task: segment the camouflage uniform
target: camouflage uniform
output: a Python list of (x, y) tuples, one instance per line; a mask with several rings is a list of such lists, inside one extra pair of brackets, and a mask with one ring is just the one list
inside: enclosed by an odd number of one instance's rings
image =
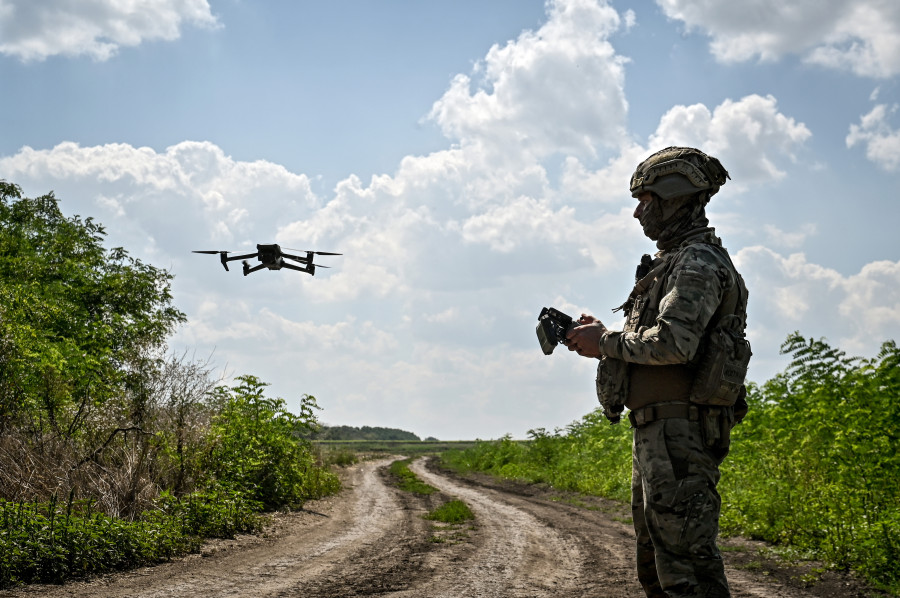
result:
[(725, 312), (736, 313), (745, 323), (747, 291), (740, 277), (702, 211), (710, 193), (695, 206), (666, 223), (678, 229), (678, 234), (668, 236), (653, 260), (646, 256), (645, 268), (625, 306), (626, 323), (622, 332), (606, 331), (600, 338), (601, 364), (598, 373), (598, 392), (608, 416), (615, 421), (623, 406), (629, 407), (633, 433), (632, 511), (636, 534), (638, 577), (648, 596), (673, 598), (691, 596), (730, 597), (722, 560), (716, 545), (721, 500), (716, 490), (720, 475), (718, 468), (728, 451), (730, 431), (734, 423), (734, 408), (726, 405), (711, 406), (692, 403), (692, 381), (711, 328)]

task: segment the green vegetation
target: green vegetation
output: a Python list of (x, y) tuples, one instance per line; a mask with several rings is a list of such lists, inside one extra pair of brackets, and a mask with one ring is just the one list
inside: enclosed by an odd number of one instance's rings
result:
[(165, 340), (186, 317), (172, 305), (171, 274), (131, 258), (123, 248), (103, 249), (104, 228), (90, 219), (63, 217), (52, 194), (29, 200), (16, 185), (0, 181), (0, 587), (37, 581), (59, 582), (71, 577), (151, 563), (196, 549), (204, 537), (224, 537), (261, 528), (261, 510), (295, 506), (338, 489), (338, 479), (319, 464), (309, 438), (317, 429), (315, 398), (304, 395), (298, 416), (288, 412), (282, 399), (265, 397), (265, 383), (247, 374), (228, 387), (212, 376), (208, 364), (168, 354)]
[(364, 427), (338, 426), (322, 426), (320, 431), (316, 435), (316, 440), (336, 440), (340, 441), (353, 440), (359, 440), (376, 441), (380, 440), (399, 441), (420, 441), (419, 437), (413, 433), (393, 428), (362, 426)]
[(314, 444), (326, 452), (341, 450), (353, 451), (360, 454), (371, 453), (382, 455), (398, 454), (419, 456), (429, 454), (437, 454), (450, 450), (466, 449), (475, 445), (476, 441), (441, 441), (432, 439), (420, 441), (398, 440), (313, 440)]
[(398, 480), (398, 485), (402, 490), (416, 494), (427, 495), (437, 492), (437, 489), (421, 481), (408, 467), (413, 459), (404, 459), (392, 462), (390, 466), (390, 471)]
[[(474, 520), (475, 516), (467, 505), (459, 499), (452, 499), (445, 502), (422, 517), (427, 520), (439, 522), (447, 524), (443, 526), (435, 524), (431, 526), (433, 534), (429, 541), (436, 543), (455, 543), (463, 541), (468, 538), (468, 530), (475, 529), (470, 525), (468, 529), (463, 529), (463, 524)], [(392, 462), (389, 471), (396, 477), (398, 487), (405, 491), (427, 496), (439, 491), (437, 489), (421, 481), (409, 468), (412, 459), (405, 459)]]
[(543, 429), (529, 430), (529, 441), (516, 441), (507, 436), (495, 441), (479, 441), (470, 449), (446, 452), (442, 456), (443, 464), (463, 472), (469, 470), (488, 472), (504, 478), (523, 480), (532, 483), (544, 483), (557, 489), (598, 495), (626, 502), (630, 496), (631, 456), (631, 433), (627, 425), (611, 426), (597, 409), (565, 429), (550, 433)]
[[(722, 532), (727, 535), (743, 534), (828, 563), (830, 567), (856, 570), (876, 585), (900, 595), (900, 361), (900, 351), (894, 341), (885, 343), (875, 359), (852, 358), (825, 343), (793, 334), (781, 349), (793, 357), (787, 369), (763, 385), (749, 385), (750, 413), (733, 431), (732, 451), (722, 468)], [(546, 483), (559, 488), (626, 500), (630, 490), (630, 431), (626, 425), (610, 426), (596, 411), (565, 429), (550, 434), (543, 430), (532, 431), (530, 441), (516, 443), (509, 438), (479, 443), (471, 449), (442, 455), (446, 464), (458, 468), (485, 471), (506, 477)]]
[(424, 518), (428, 520), (437, 521), (450, 524), (458, 524), (476, 518), (466, 503), (458, 499), (454, 499), (447, 502), (425, 515)]

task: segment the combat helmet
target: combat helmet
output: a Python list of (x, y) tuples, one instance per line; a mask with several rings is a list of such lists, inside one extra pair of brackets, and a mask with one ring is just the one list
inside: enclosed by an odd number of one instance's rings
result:
[(656, 152), (639, 164), (631, 179), (630, 188), (633, 197), (637, 197), (641, 192), (651, 191), (664, 200), (704, 192), (704, 204), (730, 177), (718, 159), (710, 156), (695, 148), (671, 146)]

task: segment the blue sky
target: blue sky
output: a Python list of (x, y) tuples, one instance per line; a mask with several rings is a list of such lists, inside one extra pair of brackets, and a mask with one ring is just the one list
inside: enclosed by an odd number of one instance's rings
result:
[[(108, 227), (108, 243), (174, 273), (175, 303), (190, 319), (171, 340), (171, 350), (209, 357), (228, 375), (255, 374), (292, 405), (304, 392), (317, 396), (325, 423), (393, 426), (440, 438), (525, 436), (529, 428), (560, 428), (594, 408), (593, 363), (564, 351), (545, 358), (533, 333), (542, 306), (593, 313), (615, 328), (622, 319), (609, 311), (623, 301), (640, 254), (654, 250), (634, 220), (627, 183), (634, 166), (651, 152), (671, 144), (698, 146), (721, 159), (733, 178), (710, 203), (710, 218), (748, 282), (750, 297), (751, 379), (760, 383), (784, 368), (779, 344), (794, 330), (867, 357), (900, 332), (900, 246), (896, 234), (900, 172), (900, 5), (886, 0), (763, 1), (677, 0), (610, 2), (599, 0), (250, 2), (234, 0), (166, 0), (134, 2), (128, 12), (113, 0), (74, 4), (60, 0), (0, 0), (0, 178), (20, 184), (30, 197), (54, 190), (65, 213), (94, 217)], [(263, 242), (344, 253), (321, 261), (334, 267), (311, 277), (294, 272), (225, 273), (213, 257), (190, 254), (193, 249), (244, 249)]]

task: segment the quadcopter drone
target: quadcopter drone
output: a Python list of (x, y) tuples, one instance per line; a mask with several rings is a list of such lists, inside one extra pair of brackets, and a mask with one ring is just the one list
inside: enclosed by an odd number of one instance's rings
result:
[[(257, 252), (239, 255), (229, 256), (233, 252), (221, 250), (198, 250), (192, 252), (206, 254), (219, 254), (221, 263), (228, 272), (228, 261), (242, 260), (244, 276), (264, 268), (272, 270), (278, 270), (285, 268), (299, 271), (314, 275), (316, 267), (328, 268), (328, 266), (313, 264), (313, 255), (343, 255), (338, 253), (315, 251), (305, 251), (306, 257), (284, 253), (278, 244), (257, 244)], [(251, 266), (247, 259), (256, 257), (260, 260), (260, 265)], [(285, 259), (295, 261), (303, 265), (303, 267), (286, 262)]]

